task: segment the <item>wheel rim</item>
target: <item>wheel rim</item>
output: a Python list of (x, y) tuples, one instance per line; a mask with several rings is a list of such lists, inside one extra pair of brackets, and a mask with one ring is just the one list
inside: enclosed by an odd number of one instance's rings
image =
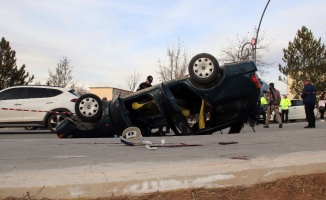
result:
[(79, 110), (82, 115), (87, 117), (91, 117), (95, 115), (98, 111), (99, 109), (99, 105), (97, 101), (93, 98), (89, 97), (82, 100), (79, 105)]
[(52, 117), (50, 121), (50, 126), (53, 130), (57, 130), (56, 129), (61, 122), (66, 118), (64, 115), (56, 115)]
[(193, 65), (193, 70), (195, 75), (199, 78), (205, 79), (211, 76), (214, 72), (214, 66), (213, 61), (207, 58), (200, 58), (196, 60), (196, 61)]

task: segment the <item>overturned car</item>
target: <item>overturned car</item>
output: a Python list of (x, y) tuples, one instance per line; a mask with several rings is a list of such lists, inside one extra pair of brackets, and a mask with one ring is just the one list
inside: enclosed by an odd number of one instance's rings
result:
[(106, 102), (102, 102), (100, 98), (93, 94), (86, 94), (80, 97), (76, 103), (75, 110), (77, 118), (68, 118), (58, 126), (56, 132), (59, 138), (81, 138), (104, 137), (113, 137), (122, 133), (128, 127), (135, 126), (139, 128), (145, 137), (147, 133), (144, 131), (163, 126), (169, 126), (176, 135), (194, 135), (209, 134), (230, 127), (229, 133), (239, 133), (245, 122), (250, 118), (255, 119), (259, 107), (260, 87), (260, 82), (256, 75), (257, 67), (255, 63), (251, 61), (247, 61), (219, 66), (218, 62), (214, 56), (206, 53), (202, 53), (193, 57), (190, 62), (188, 68), (189, 76), (165, 82), (133, 93), (124, 97), (119, 97), (111, 101)]

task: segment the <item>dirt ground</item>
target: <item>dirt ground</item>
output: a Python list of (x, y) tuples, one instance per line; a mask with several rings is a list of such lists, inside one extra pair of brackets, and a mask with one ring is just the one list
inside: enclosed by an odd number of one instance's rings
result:
[(203, 189), (205, 188), (196, 189), (180, 190), (168, 192), (158, 192), (138, 197), (132, 197), (128, 196), (104, 198), (98, 200), (108, 199), (109, 200), (122, 200), (126, 199), (139, 200), (156, 200), (160, 199), (179, 200), (240, 200), (326, 200), (326, 173), (321, 174), (317, 174), (302, 176), (297, 176), (282, 179), (272, 182), (254, 185), (250, 187), (241, 187), (243, 186), (214, 189)]
[(243, 186), (214, 189), (203, 189), (205, 188), (196, 189), (180, 190), (168, 192), (158, 192), (138, 197), (132, 197), (128, 196), (104, 198), (98, 200), (108, 199), (109, 200), (122, 200), (126, 199), (139, 200), (155, 200), (159, 199), (180, 200), (244, 200), (314, 200), (326, 200), (326, 173), (321, 174), (317, 174), (302, 176), (296, 176), (282, 179), (272, 182), (254, 185), (249, 187), (241, 187)]
[[(259, 184), (248, 187), (239, 186), (235, 187), (220, 188), (214, 189), (207, 189), (203, 188), (195, 189), (180, 190), (165, 192), (157, 192), (139, 196), (113, 196), (105, 198), (98, 198), (95, 200), (166, 200), (217, 200), (326, 200), (326, 172), (321, 174), (316, 174), (301, 176), (296, 176), (282, 179), (272, 182)], [(16, 198), (7, 198), (4, 200), (19, 200)], [(19, 198), (22, 199), (33, 199), (26, 195), (25, 198)], [(50, 198), (45, 200), (51, 200)], [(80, 200), (79, 198), (74, 200)]]

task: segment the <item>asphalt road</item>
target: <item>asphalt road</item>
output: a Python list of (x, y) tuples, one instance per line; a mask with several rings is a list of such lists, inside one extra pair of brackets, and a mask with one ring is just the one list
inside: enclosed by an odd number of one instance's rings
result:
[[(193, 187), (221, 187), (229, 185), (251, 184), (294, 175), (326, 172), (326, 123), (317, 121), (315, 129), (304, 129), (306, 122), (286, 123), (281, 130), (277, 124), (270, 124), (270, 128), (264, 129), (261, 124), (255, 128), (255, 133), (251, 127), (246, 126), (240, 134), (227, 134), (227, 129), (210, 135), (198, 136), (182, 136), (148, 137), (144, 138), (159, 146), (154, 150), (150, 150), (143, 146), (126, 146), (117, 138), (71, 139), (60, 139), (54, 134), (44, 130), (30, 131), (11, 129), (0, 129), (0, 199), (10, 196), (19, 197), (28, 196), (34, 198), (75, 198), (82, 197), (91, 198), (123, 194), (133, 194)], [(234, 144), (221, 145), (221, 142), (237, 142)], [(160, 147), (162, 138), (166, 143)]]

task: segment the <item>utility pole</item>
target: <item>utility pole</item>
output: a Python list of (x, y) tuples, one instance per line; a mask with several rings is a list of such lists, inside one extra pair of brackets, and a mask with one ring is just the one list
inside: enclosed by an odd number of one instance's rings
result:
[(268, 1), (263, 12), (261, 17), (260, 20), (256, 35), (256, 37), (254, 43), (254, 62), (256, 62), (256, 52), (258, 40), (258, 35), (260, 30), (260, 26), (265, 12), (269, 4), (270, 0), (268, 0)]

